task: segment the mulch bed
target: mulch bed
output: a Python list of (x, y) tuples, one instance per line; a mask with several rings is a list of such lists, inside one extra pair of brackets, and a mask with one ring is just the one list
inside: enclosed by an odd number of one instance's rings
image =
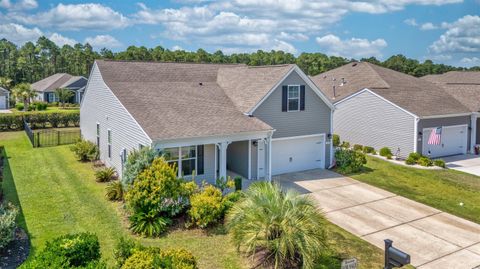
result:
[(15, 232), (15, 240), (10, 243), (6, 248), (6, 249), (0, 252), (0, 268), (4, 269), (8, 269), (12, 268), (13, 269), (19, 267), (27, 258), (29, 254), (30, 250), (30, 245), (28, 237), (25, 231), (21, 228), (17, 228)]

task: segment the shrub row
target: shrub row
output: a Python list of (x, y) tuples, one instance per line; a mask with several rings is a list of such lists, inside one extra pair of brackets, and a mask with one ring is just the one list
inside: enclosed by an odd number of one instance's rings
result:
[(367, 162), (365, 155), (361, 152), (350, 149), (344, 148), (338, 148), (335, 153), (336, 164), (339, 171), (343, 173), (352, 173), (359, 172), (362, 168)]
[(66, 111), (64, 112), (30, 112), (8, 113), (0, 114), (0, 131), (9, 131), (22, 130), (23, 128), (24, 121), (27, 121), (32, 129), (41, 128), (54, 127), (52, 128), (73, 126), (78, 127), (80, 123), (80, 113), (77, 111)]
[(418, 153), (410, 153), (408, 157), (405, 161), (406, 164), (411, 165), (417, 164), (423, 166), (427, 167), (435, 165), (436, 166), (444, 168), (446, 167), (445, 162), (445, 161), (440, 159), (432, 160), (428, 157), (422, 155)]

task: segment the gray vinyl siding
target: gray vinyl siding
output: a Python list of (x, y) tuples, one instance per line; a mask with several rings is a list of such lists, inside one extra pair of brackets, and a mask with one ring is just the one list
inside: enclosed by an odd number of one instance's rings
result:
[(243, 176), (243, 177), (248, 178), (248, 141), (238, 141), (230, 144), (227, 149), (227, 169), (232, 171)]
[[(253, 112), (253, 116), (257, 117), (274, 128), (273, 138), (277, 138), (299, 136), (317, 134), (326, 134), (330, 133), (331, 127), (331, 109), (313, 90), (302, 78), (299, 74), (294, 71), (288, 76), (285, 79), (259, 107)], [(305, 110), (293, 112), (282, 112), (282, 85), (305, 85)], [(325, 152), (326, 160), (330, 160), (330, 147), (326, 146)], [(329, 166), (329, 161), (327, 161), (325, 166)]]
[(251, 179), (256, 179), (257, 177), (258, 159), (257, 156), (258, 153), (257, 146), (256, 146), (252, 144), (251, 149)]
[[(471, 127), (471, 116), (459, 116), (457, 117), (450, 117), (430, 119), (421, 119), (418, 123), (418, 131), (422, 133), (424, 128), (428, 128), (445, 126), (464, 125), (468, 125), (468, 127)], [(419, 138), (417, 144), (417, 151), (422, 154), (422, 139), (425, 139), (425, 137)], [(468, 130), (467, 137), (467, 150), (471, 149), (470, 148), (471, 139), (470, 130)]]
[(415, 117), (394, 105), (365, 90), (364, 92), (342, 102), (337, 104), (333, 119), (334, 125), (334, 133), (339, 135), (341, 141), (348, 141), (353, 147), (353, 144), (359, 144), (373, 147), (377, 150), (383, 147), (389, 147), (394, 155), (400, 148), (400, 156), (404, 157), (414, 151), (414, 147)]
[[(96, 124), (100, 122), (100, 140), (100, 158), (108, 167), (114, 167), (121, 177), (122, 170), (122, 166), (120, 154), (124, 147), (128, 151), (139, 148), (139, 144), (147, 146), (151, 145), (151, 139), (146, 135), (138, 124), (123, 106), (104, 82), (98, 69), (96, 63), (91, 73), (90, 79), (87, 86), (80, 111), (80, 127), (83, 138), (96, 143)], [(108, 157), (107, 134), (107, 129), (111, 129), (112, 139), (112, 150), (111, 158)]]

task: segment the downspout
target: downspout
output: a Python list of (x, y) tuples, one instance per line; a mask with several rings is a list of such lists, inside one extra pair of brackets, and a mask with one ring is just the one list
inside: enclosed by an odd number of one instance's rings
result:
[(419, 117), (415, 117), (414, 120), (414, 145), (413, 152), (418, 152), (418, 124), (420, 120), (420, 118)]

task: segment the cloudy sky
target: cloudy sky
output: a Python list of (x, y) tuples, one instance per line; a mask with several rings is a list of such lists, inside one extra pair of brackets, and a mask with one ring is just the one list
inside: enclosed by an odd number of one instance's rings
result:
[(34, 41), (41, 35), (47, 36), (59, 45), (88, 42), (97, 49), (104, 47), (117, 51), (132, 45), (152, 47), (158, 45), (171, 49), (195, 50), (202, 47), (211, 52), (220, 49), (227, 53), (274, 49), (287, 51), (297, 55), (302, 52), (319, 52), (351, 58), (357, 58), (374, 56), (380, 59), (399, 53), (420, 60), (431, 59), (437, 62), (462, 66), (480, 65), (480, 0), (328, 0), (320, 1), (298, 0), (169, 0), (134, 1), (20, 0), (0, 0), (0, 38), (5, 38), (20, 45), (28, 41)]

